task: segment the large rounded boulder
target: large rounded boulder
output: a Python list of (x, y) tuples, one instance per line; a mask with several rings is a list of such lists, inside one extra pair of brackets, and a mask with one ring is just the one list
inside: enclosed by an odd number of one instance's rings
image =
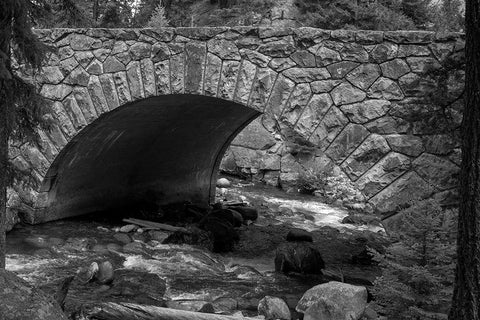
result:
[(336, 320), (356, 320), (360, 319), (364, 312), (367, 304), (367, 291), (365, 287), (352, 285), (334, 281), (318, 285), (306, 291), (296, 306), (296, 311), (304, 314), (304, 319), (315, 320), (313, 319)]
[(5, 320), (64, 320), (68, 319), (59, 306), (55, 301), (40, 290), (34, 288), (21, 278), (17, 277), (14, 273), (4, 270), (0, 270), (0, 319)]

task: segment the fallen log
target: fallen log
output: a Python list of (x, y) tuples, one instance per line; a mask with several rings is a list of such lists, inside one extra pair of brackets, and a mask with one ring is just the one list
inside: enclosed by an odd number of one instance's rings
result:
[(144, 227), (155, 229), (168, 231), (175, 232), (177, 231), (185, 233), (190, 233), (186, 228), (180, 227), (176, 227), (171, 225), (160, 223), (144, 220), (132, 218), (127, 218), (129, 219), (123, 219), (124, 222), (138, 225)]
[(248, 319), (253, 320), (253, 318), (241, 317), (207, 313), (203, 313), (166, 308), (146, 305), (142, 305), (130, 303), (122, 303), (104, 302), (106, 303), (87, 304), (82, 306), (80, 314), (81, 314), (81, 318), (76, 319), (101, 320), (231, 320)]

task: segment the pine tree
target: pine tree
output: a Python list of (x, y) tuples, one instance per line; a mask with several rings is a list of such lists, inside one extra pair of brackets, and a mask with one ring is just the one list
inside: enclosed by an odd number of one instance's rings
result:
[(169, 25), (169, 21), (166, 17), (165, 9), (161, 3), (159, 4), (158, 4), (153, 13), (147, 25), (148, 27), (157, 28), (166, 27)]
[(457, 248), (457, 263), (455, 273), (455, 286), (449, 318), (451, 320), (480, 320), (480, 283), (479, 279), (480, 267), (480, 147), (480, 0), (466, 0), (465, 17), (466, 36), (465, 51), (465, 102), (462, 126), (462, 160), (460, 172), (460, 185), (459, 189), (460, 197)]
[(34, 4), (28, 0), (1, 0), (0, 5), (0, 268), (5, 268), (5, 230), (6, 208), (6, 190), (8, 183), (8, 139), (12, 132), (20, 133), (18, 124), (32, 126), (37, 125), (35, 116), (39, 106), (39, 100), (34, 87), (26, 83), (13, 72), (12, 63), (13, 56), (18, 62), (22, 62), (33, 68), (39, 68), (47, 50), (46, 46), (40, 42), (32, 32), (30, 23), (32, 11), (42, 2), (37, 0)]
[(389, 320), (412, 319), (418, 320), (437, 319), (446, 319), (453, 286), (453, 276), (455, 248), (455, 212), (451, 210), (443, 210), (435, 200), (422, 200), (399, 213), (399, 223), (395, 226), (393, 236), (394, 242), (386, 250), (385, 254), (374, 253), (374, 257), (382, 269), (382, 276), (376, 279), (373, 293), (380, 312), (385, 314)]

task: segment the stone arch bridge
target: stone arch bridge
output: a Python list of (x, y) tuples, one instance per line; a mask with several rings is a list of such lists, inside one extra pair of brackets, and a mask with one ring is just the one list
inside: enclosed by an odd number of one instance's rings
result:
[[(33, 82), (52, 107), (45, 117), (54, 120), (50, 130), (37, 129), (40, 142), (10, 141), (10, 160), (16, 168), (29, 173), (30, 179), (16, 181), (9, 191), (9, 206), (22, 212), (26, 221), (36, 223), (94, 211), (121, 208), (146, 201), (161, 204), (170, 201), (208, 202), (214, 195), (216, 176), (223, 155), (236, 135), (253, 120), (252, 124), (235, 140), (224, 160), (269, 182), (294, 185), (303, 172), (335, 174), (354, 186), (362, 195), (361, 200), (369, 202), (380, 212), (389, 212), (410, 198), (434, 195), (446, 200), (455, 188), (459, 159), (459, 148), (456, 130), (460, 124), (462, 71), (454, 70), (446, 77), (431, 75), (428, 70), (441, 70), (448, 57), (463, 55), (463, 36), (459, 34), (437, 34), (426, 32), (329, 31), (310, 28), (272, 28), (239, 27), (235, 28), (95, 29), (56, 29), (35, 31), (41, 40), (57, 50), (48, 55), (40, 74), (18, 65), (18, 72), (27, 80)], [(443, 105), (428, 102), (424, 97), (440, 88), (451, 95)]]

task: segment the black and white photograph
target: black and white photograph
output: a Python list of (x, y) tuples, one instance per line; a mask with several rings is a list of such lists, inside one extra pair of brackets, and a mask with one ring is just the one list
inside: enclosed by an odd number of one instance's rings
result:
[(480, 320), (480, 0), (0, 0), (0, 320)]

